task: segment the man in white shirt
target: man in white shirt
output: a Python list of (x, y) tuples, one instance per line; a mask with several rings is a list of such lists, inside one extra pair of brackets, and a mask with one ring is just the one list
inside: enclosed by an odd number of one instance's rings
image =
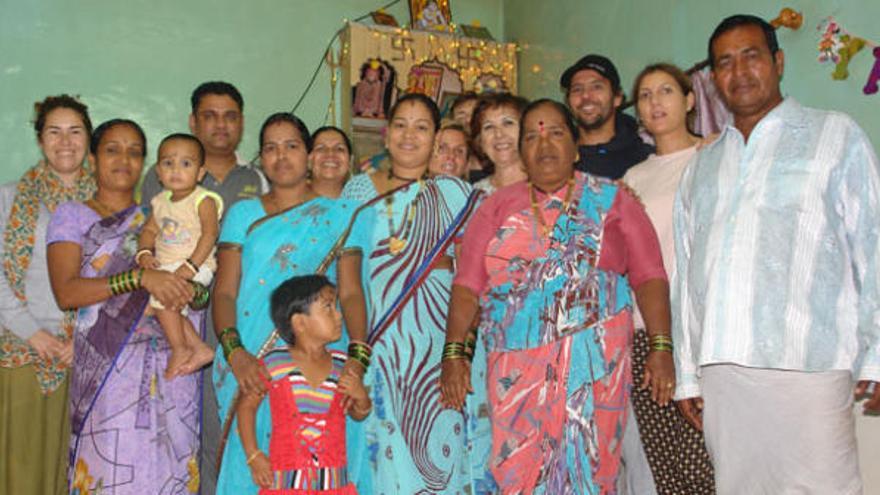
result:
[(683, 175), (675, 207), (676, 275), (673, 287), (673, 328), (677, 375), (676, 400), (686, 418), (705, 431), (706, 444), (715, 465), (717, 493), (778, 494), (786, 493), (851, 494), (862, 493), (852, 413), (853, 395), (871, 395), (864, 409), (880, 411), (880, 336), (880, 177), (876, 155), (863, 131), (846, 115), (805, 108), (779, 90), (785, 61), (771, 26), (758, 17), (738, 15), (727, 18), (717, 27), (708, 44), (713, 80), (735, 119), (713, 143), (704, 148)]

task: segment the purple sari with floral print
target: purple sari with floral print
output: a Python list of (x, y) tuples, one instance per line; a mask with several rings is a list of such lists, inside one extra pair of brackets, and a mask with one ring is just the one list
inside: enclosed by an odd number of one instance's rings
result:
[[(70, 390), (70, 416), (72, 424), (69, 479), (72, 494), (173, 494), (196, 493), (199, 484), (198, 465), (200, 402), (198, 373), (165, 381), (163, 374), (170, 351), (161, 329), (155, 319), (142, 316), (149, 296), (144, 290), (114, 297), (78, 311), (74, 337), (74, 354)], [(48, 230), (47, 243), (70, 242), (79, 245), (82, 251), (81, 275), (88, 278), (103, 277), (134, 267), (133, 257), (138, 235), (147, 215), (136, 206), (104, 219), (82, 203), (67, 203), (56, 209)], [(196, 328), (201, 328), (202, 313), (191, 313), (190, 318)]]

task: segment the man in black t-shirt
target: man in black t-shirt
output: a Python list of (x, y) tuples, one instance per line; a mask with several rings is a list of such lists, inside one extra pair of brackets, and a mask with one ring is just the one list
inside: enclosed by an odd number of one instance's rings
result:
[(578, 170), (613, 179), (620, 179), (629, 168), (647, 158), (655, 149), (641, 140), (637, 132), (638, 126), (634, 118), (619, 111), (624, 98), (617, 70), (610, 60), (600, 55), (591, 54), (582, 58), (564, 72), (559, 82), (566, 95), (566, 102), (577, 119), (580, 133), (578, 143), (579, 151)]

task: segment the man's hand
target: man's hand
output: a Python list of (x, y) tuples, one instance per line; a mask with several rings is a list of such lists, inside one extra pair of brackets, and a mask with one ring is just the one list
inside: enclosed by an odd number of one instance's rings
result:
[(864, 398), (868, 399), (863, 406), (864, 413), (869, 414), (880, 414), (880, 382), (863, 380), (858, 382), (855, 388), (855, 399), (858, 400)]
[(675, 403), (682, 415), (691, 425), (699, 431), (703, 430), (702, 412), (703, 408), (703, 398), (698, 397), (676, 401)]

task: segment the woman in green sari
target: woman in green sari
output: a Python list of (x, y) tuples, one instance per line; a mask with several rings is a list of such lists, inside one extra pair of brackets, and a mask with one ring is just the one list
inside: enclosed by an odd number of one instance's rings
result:
[[(314, 193), (308, 185), (307, 159), (311, 146), (307, 127), (290, 113), (277, 113), (265, 120), (260, 133), (260, 155), (264, 171), (271, 183), (271, 191), (263, 197), (237, 202), (226, 215), (219, 239), (218, 262), (213, 309), (214, 326), (221, 343), (214, 366), (214, 382), (219, 404), (220, 418), (228, 435), (222, 460), (217, 488), (217, 494), (257, 493), (258, 488), (252, 481), (235, 423), (228, 421), (239, 387), (248, 392), (264, 391), (263, 379), (269, 375), (257, 359), (266, 351), (276, 346), (276, 337), (269, 310), (270, 295), (277, 286), (293, 276), (324, 272), (336, 280), (335, 260), (339, 257), (339, 292), (346, 323), (349, 327), (365, 325), (366, 312), (360, 282), (360, 258), (367, 240), (347, 235), (350, 221), (356, 213), (359, 202), (325, 198)], [(259, 449), (267, 452), (271, 422), (268, 401), (264, 401), (257, 414), (256, 428)], [(371, 224), (368, 216), (359, 216), (359, 221)], [(334, 347), (344, 349), (347, 342), (340, 341)]]

